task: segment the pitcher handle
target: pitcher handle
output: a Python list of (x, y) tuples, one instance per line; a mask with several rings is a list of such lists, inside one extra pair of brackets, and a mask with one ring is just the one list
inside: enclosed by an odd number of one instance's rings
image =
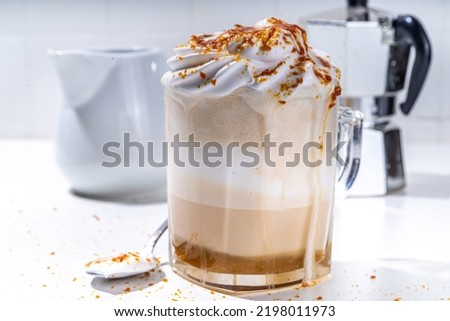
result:
[(338, 158), (337, 166), (336, 187), (336, 196), (338, 200), (344, 198), (356, 179), (360, 164), (362, 135), (363, 115), (361, 112), (345, 107), (339, 106), (338, 131), (338, 143), (345, 142), (344, 148), (339, 153), (340, 158)]

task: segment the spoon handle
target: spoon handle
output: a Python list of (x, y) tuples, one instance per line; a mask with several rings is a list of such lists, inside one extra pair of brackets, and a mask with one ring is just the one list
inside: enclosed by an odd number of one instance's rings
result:
[(157, 230), (154, 231), (146, 245), (141, 251), (141, 255), (145, 257), (153, 256), (153, 254), (155, 247), (157, 243), (160, 238), (168, 228), (168, 221), (166, 218), (163, 223), (159, 226)]

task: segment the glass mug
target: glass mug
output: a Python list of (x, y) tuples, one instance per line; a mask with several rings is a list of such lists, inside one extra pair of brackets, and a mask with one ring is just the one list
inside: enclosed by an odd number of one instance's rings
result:
[[(362, 113), (344, 108), (330, 105), (326, 98), (319, 100), (315, 97), (303, 97), (263, 111), (256, 109), (257, 102), (238, 96), (199, 99), (172, 95), (165, 89), (166, 119), (166, 133), (170, 144), (168, 162), (168, 191), (170, 246), (170, 263), (174, 271), (183, 277), (204, 287), (225, 292), (256, 291), (303, 283), (311, 286), (329, 275), (331, 263), (331, 236), (335, 195), (340, 198), (352, 184), (359, 168), (362, 121)], [(335, 157), (338, 149), (340, 157)]]

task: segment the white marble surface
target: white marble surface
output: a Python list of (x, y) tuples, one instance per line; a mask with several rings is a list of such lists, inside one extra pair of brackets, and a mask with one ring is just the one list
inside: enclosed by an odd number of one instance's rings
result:
[[(84, 274), (84, 264), (93, 258), (134, 249), (139, 249), (167, 214), (167, 205), (163, 203), (154, 204), (107, 202), (77, 197), (69, 192), (69, 187), (55, 166), (51, 141), (15, 140), (1, 140), (0, 146), (0, 252), (3, 256), (0, 267), (3, 278), (1, 295), (14, 302), (36, 299), (103, 300), (109, 301), (142, 299), (167, 300), (230, 300), (243, 299), (266, 300), (314, 300), (319, 297), (328, 300), (450, 300), (450, 146), (416, 145), (406, 147), (406, 156), (409, 186), (403, 191), (387, 197), (375, 198), (357, 198), (344, 200), (335, 214), (332, 278), (314, 288), (304, 289), (293, 288), (237, 298), (210, 291), (189, 283), (171, 272), (170, 267), (164, 263), (160, 271), (150, 275), (115, 281), (104, 281)], [(167, 263), (167, 238), (165, 235), (155, 252)]]

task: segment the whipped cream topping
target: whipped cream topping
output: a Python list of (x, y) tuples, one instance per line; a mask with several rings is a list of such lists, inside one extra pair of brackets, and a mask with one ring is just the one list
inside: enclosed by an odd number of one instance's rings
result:
[(204, 97), (220, 97), (228, 95), (237, 89), (245, 87), (261, 92), (269, 92), (280, 104), (284, 104), (300, 87), (304, 90), (297, 94), (310, 97), (316, 95), (318, 87), (327, 87), (327, 91), (330, 95), (330, 107), (334, 106), (335, 99), (340, 93), (339, 81), (340, 71), (331, 64), (329, 56), (322, 52), (313, 49), (308, 45), (306, 32), (300, 27), (275, 18), (270, 18), (259, 22), (253, 27), (246, 27), (237, 25), (232, 29), (212, 34), (193, 35), (187, 44), (176, 47), (174, 56), (167, 61), (171, 70), (165, 74), (162, 80), (163, 84), (174, 89), (179, 93), (189, 95), (200, 95)]

